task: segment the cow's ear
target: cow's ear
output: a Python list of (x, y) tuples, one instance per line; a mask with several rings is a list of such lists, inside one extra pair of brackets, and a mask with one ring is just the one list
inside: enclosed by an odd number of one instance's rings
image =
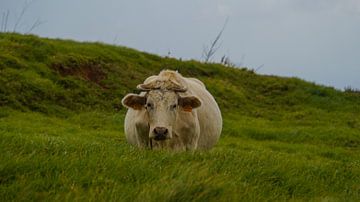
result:
[(201, 106), (201, 102), (200, 99), (194, 96), (188, 96), (184, 97), (179, 97), (178, 103), (180, 107), (181, 106), (184, 111), (191, 112), (192, 110), (193, 109)]
[(122, 100), (122, 105), (128, 108), (132, 108), (136, 110), (140, 110), (145, 105), (146, 101), (146, 97), (144, 96), (139, 95), (135, 94), (127, 94)]

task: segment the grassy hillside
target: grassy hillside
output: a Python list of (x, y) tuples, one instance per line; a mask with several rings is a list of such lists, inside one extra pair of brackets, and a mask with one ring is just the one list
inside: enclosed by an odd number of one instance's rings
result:
[[(40, 200), (59, 201), (68, 200), (159, 201), (224, 201), (275, 200), (360, 201), (360, 94), (350, 92), (346, 93), (295, 78), (284, 78), (273, 76), (262, 76), (246, 69), (229, 68), (218, 64), (204, 64), (194, 61), (181, 62), (175, 59), (161, 57), (123, 47), (112, 46), (99, 43), (80, 43), (72, 41), (39, 38), (35, 36), (0, 33), (0, 198), (5, 201), (16, 200)], [(219, 143), (210, 151), (172, 153), (167, 151), (140, 150), (127, 145), (123, 132), (123, 121), (126, 110), (119, 104), (125, 93), (136, 92), (135, 86), (151, 75), (156, 74), (163, 69), (176, 69), (185, 76), (196, 77), (203, 81), (219, 103), (224, 119), (224, 129)]]

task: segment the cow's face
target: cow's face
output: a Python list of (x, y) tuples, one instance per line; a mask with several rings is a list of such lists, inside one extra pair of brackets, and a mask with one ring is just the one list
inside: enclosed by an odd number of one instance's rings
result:
[(153, 90), (150, 91), (144, 96), (132, 94), (127, 95), (123, 100), (123, 105), (131, 108), (137, 110), (146, 110), (149, 118), (149, 138), (159, 141), (173, 138), (172, 137), (172, 129), (176, 124), (176, 120), (180, 110), (186, 112), (191, 113), (192, 109), (199, 107), (201, 105), (201, 101), (197, 97), (193, 96), (189, 96), (183, 97), (179, 96), (176, 92), (172, 91)]

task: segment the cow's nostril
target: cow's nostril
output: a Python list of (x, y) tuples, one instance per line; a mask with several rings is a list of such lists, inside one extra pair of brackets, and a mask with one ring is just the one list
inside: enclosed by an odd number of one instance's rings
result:
[(168, 137), (168, 129), (164, 127), (157, 127), (153, 129), (155, 130), (154, 131), (155, 137), (154, 135), (154, 140), (164, 140), (168, 138), (167, 135)]
[(154, 127), (154, 132), (155, 134), (164, 135), (168, 133), (168, 129), (164, 127), (156, 127), (155, 129)]

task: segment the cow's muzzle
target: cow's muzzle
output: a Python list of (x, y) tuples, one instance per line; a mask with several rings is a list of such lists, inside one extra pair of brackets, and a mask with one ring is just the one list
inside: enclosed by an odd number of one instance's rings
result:
[(157, 141), (159, 141), (164, 140), (168, 138), (169, 132), (167, 128), (163, 127), (157, 127), (155, 128), (154, 129), (154, 135), (153, 139)]

